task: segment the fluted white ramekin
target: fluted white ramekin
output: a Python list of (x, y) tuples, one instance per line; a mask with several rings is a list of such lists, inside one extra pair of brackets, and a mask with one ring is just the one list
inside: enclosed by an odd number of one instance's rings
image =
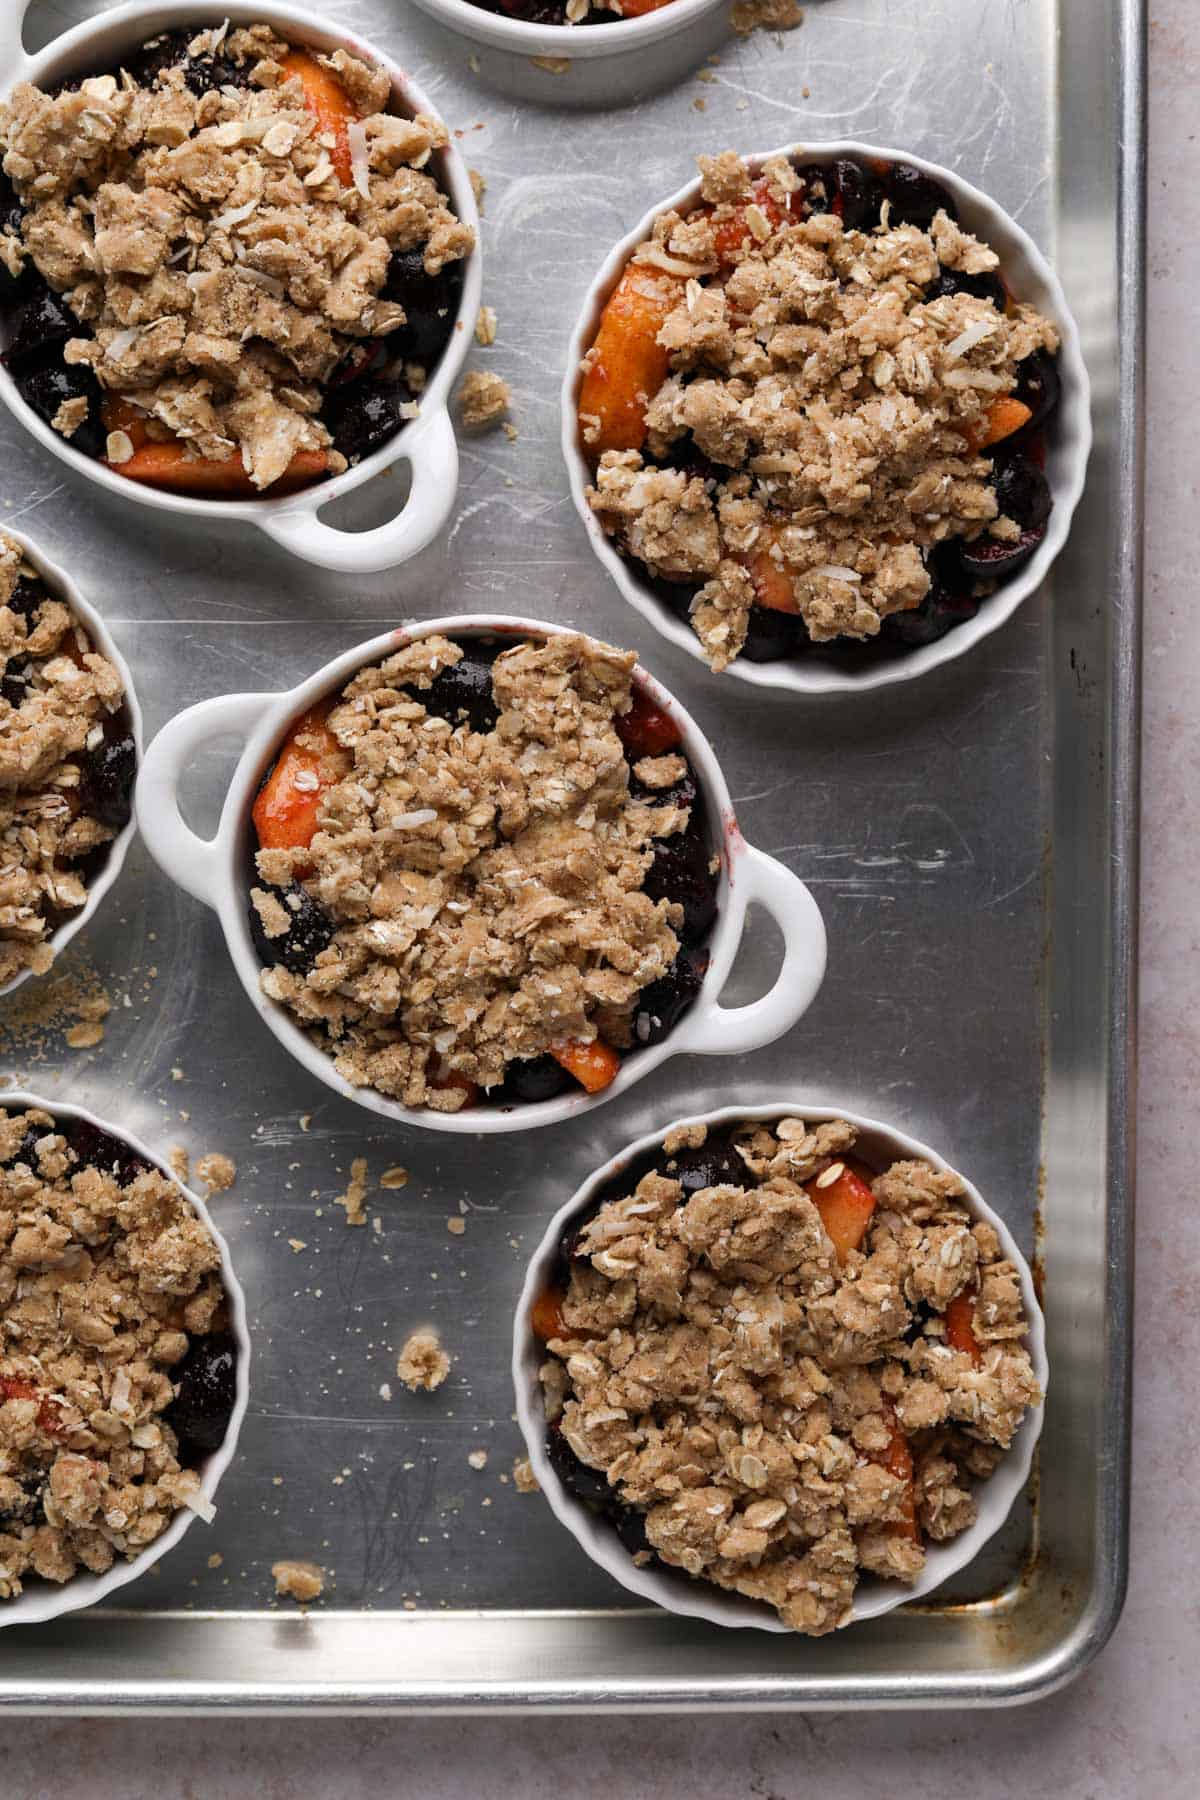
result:
[[(631, 1143), (592, 1175), (552, 1219), (530, 1261), (514, 1319), (513, 1372), (517, 1414), (530, 1462), (552, 1511), (590, 1557), (626, 1589), (673, 1612), (723, 1626), (781, 1632), (790, 1630), (768, 1605), (655, 1565), (638, 1567), (610, 1524), (567, 1490), (550, 1461), (546, 1446), (547, 1429), (539, 1370), (548, 1355), (530, 1327), (531, 1309), (553, 1278), (561, 1237), (572, 1222), (586, 1217), (609, 1182), (680, 1126), (702, 1123), (708, 1126), (794, 1117), (815, 1123), (842, 1118), (857, 1128), (865, 1158), (884, 1167), (899, 1159), (924, 1159), (943, 1172), (950, 1167), (938, 1153), (894, 1127), (830, 1103), (787, 1099), (751, 1106), (731, 1106), (670, 1124)], [(1030, 1408), (993, 1475), (972, 1487), (979, 1514), (974, 1525), (953, 1540), (927, 1543), (924, 1570), (910, 1586), (864, 1575), (854, 1595), (851, 1623), (862, 1622), (929, 1594), (973, 1560), (1004, 1523), (1029, 1478), (1044, 1415), (1044, 1402)], [(1005, 1223), (964, 1176), (964, 1204), (974, 1218), (990, 1223), (1017, 1271), (1029, 1330), (1025, 1342), (1043, 1395), (1049, 1379), (1044, 1322), (1029, 1266)]]
[[(26, 534), (0, 522), (0, 531), (21, 545), (26, 558), (43, 579), (51, 595), (62, 599), (83, 625), (97, 651), (113, 664), (121, 678), (140, 769), (143, 748), (141, 713), (129, 669), (100, 614), (83, 597), (72, 577), (43, 553)], [(132, 810), (130, 820), (106, 847), (104, 863), (89, 884), (85, 906), (68, 916), (49, 939), (57, 956), (93, 916), (118, 878), (136, 828)], [(34, 972), (26, 967), (0, 989), (0, 999), (18, 989)]]
[[(822, 661), (822, 645), (799, 657), (756, 663), (740, 655), (724, 673), (753, 685), (802, 694), (863, 691), (914, 678), (967, 652), (1011, 617), (1023, 601), (1039, 588), (1065, 543), (1083, 487), (1091, 440), (1089, 382), (1078, 331), (1059, 279), (1026, 231), (998, 204), (959, 175), (911, 153), (848, 141), (785, 146), (746, 157), (755, 170), (775, 157), (788, 157), (800, 168), (842, 157), (910, 164), (940, 182), (956, 200), (960, 223), (997, 252), (1005, 281), (1017, 299), (1029, 302), (1054, 321), (1060, 332), (1061, 401), (1046, 430), (1046, 472), (1054, 503), (1043, 541), (1027, 565), (982, 602), (974, 618), (955, 627), (936, 642), (883, 659), (868, 652), (857, 667), (847, 658), (836, 665)], [(613, 578), (624, 598), (667, 639), (703, 663), (703, 652), (694, 631), (665, 604), (637, 564), (621, 555), (585, 498), (594, 476), (583, 446), (577, 414), (582, 359), (593, 341), (603, 308), (636, 249), (649, 238), (656, 218), (671, 210), (690, 212), (701, 199), (698, 177), (652, 207), (608, 255), (587, 294), (570, 345), (562, 394), (562, 441), (572, 495), (594, 551)]]
[[(202, 1495), (212, 1503), (219, 1484), (234, 1457), (249, 1398), (250, 1339), (245, 1298), (233, 1266), (230, 1250), (203, 1200), (179, 1181), (167, 1163), (137, 1137), (77, 1104), (17, 1090), (5, 1090), (0, 1102), (9, 1113), (31, 1108), (45, 1111), (58, 1120), (82, 1120), (112, 1135), (167, 1176), (181, 1191), (215, 1242), (220, 1253), (222, 1282), (226, 1293), (230, 1333), (237, 1344), (235, 1401), (223, 1442), (197, 1472)], [(180, 1509), (162, 1534), (130, 1561), (120, 1558), (103, 1574), (79, 1572), (61, 1586), (31, 1576), (28, 1587), (14, 1600), (0, 1601), (0, 1627), (21, 1624), (39, 1624), (91, 1606), (138, 1579), (179, 1543), (197, 1515), (187, 1507)]]
[[(464, 264), (463, 284), (453, 331), (421, 397), (419, 415), (379, 448), (339, 476), (285, 496), (223, 501), (176, 494), (137, 484), (76, 449), (25, 403), (8, 371), (0, 366), (0, 399), (45, 448), (114, 497), (162, 512), (212, 521), (238, 520), (255, 526), (286, 549), (311, 564), (343, 572), (364, 573), (394, 567), (416, 555), (440, 533), (452, 513), (458, 481), (458, 452), (449, 409), (450, 391), (468, 353), (479, 308), (482, 277), (479, 244)], [(7, 90), (23, 80), (44, 86), (77, 74), (103, 71), (127, 52), (171, 27), (266, 23), (290, 41), (322, 50), (345, 48), (388, 70), (399, 111), (439, 117), (438, 110), (407, 73), (373, 46), (299, 8), (257, 0), (132, 0), (68, 31), (32, 57), (23, 49), (22, 22), (31, 0), (10, 0), (0, 11), (0, 75)], [(331, 503), (398, 461), (410, 464), (412, 489), (401, 510), (387, 522), (364, 532), (339, 531), (318, 516)], [(430, 164), (459, 218), (478, 232), (477, 208), (466, 164), (452, 141)]]
[[(234, 967), (252, 1004), (285, 1048), (307, 1069), (340, 1095), (388, 1118), (433, 1130), (472, 1134), (523, 1131), (577, 1116), (625, 1092), (665, 1060), (679, 1053), (736, 1056), (774, 1041), (804, 1014), (820, 986), (825, 966), (825, 931), (818, 908), (806, 885), (783, 864), (746, 843), (738, 827), (724, 777), (707, 739), (679, 703), (640, 666), (633, 677), (638, 688), (674, 718), (705, 798), (714, 847), (720, 854), (717, 918), (707, 947), (711, 961), (696, 1001), (661, 1043), (629, 1050), (614, 1081), (600, 1093), (575, 1092), (509, 1109), (479, 1104), (452, 1114), (408, 1107), (372, 1089), (352, 1086), (285, 1008), (263, 993), (248, 917), (254, 846), (251, 809), (259, 786), (294, 721), (322, 698), (337, 695), (356, 671), (429, 634), (542, 638), (568, 630), (562, 625), (483, 613), (409, 624), (348, 651), (287, 693), (219, 696), (185, 710), (162, 730), (147, 752), (138, 792), (138, 821), (149, 851), (173, 880), (217, 912)], [(202, 841), (183, 820), (179, 803), (179, 783), (198, 750), (223, 732), (247, 739), (226, 795), (215, 839)], [(769, 992), (745, 1007), (724, 1007), (719, 998), (735, 958), (750, 903), (758, 903), (774, 918), (785, 941), (781, 969)]]

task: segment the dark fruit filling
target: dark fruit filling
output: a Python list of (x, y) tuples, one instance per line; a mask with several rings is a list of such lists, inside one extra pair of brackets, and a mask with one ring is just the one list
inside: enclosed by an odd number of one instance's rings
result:
[(133, 790), (137, 768), (136, 746), (132, 737), (127, 734), (104, 742), (86, 757), (82, 768), (79, 792), (82, 807), (86, 812), (114, 830), (122, 829), (131, 816)]
[(227, 1332), (192, 1338), (184, 1357), (171, 1373), (178, 1392), (163, 1414), (179, 1440), (179, 1459), (184, 1466), (193, 1466), (222, 1446), (236, 1399), (237, 1345)]
[[(632, 1050), (661, 1043), (692, 1005), (700, 991), (710, 958), (703, 946), (717, 915), (718, 874), (709, 840), (704, 799), (694, 768), (682, 752), (680, 731), (673, 718), (635, 690), (633, 707), (615, 723), (625, 749), (631, 798), (649, 805), (690, 808), (687, 828), (654, 842), (642, 890), (654, 901), (665, 899), (683, 907), (683, 920), (675, 929), (682, 945), (670, 972), (642, 989), (633, 1018)], [(440, 670), (428, 687), (406, 689), (430, 714), (484, 735), (494, 728), (499, 717), (493, 686), (493, 665), (506, 642), (466, 639), (461, 660)], [(258, 883), (279, 901), (290, 918), (285, 935), (268, 937), (258, 909), (252, 902), (247, 914), (256, 953), (264, 967), (281, 965), (296, 975), (308, 974), (337, 931), (333, 916), (298, 882), (285, 889)], [(502, 1082), (484, 1093), (486, 1103), (503, 1107), (544, 1102), (576, 1087), (575, 1075), (552, 1054), (509, 1062)], [(667, 788), (650, 788), (634, 773), (637, 762), (666, 754), (678, 755), (686, 766), (679, 780)], [(268, 787), (275, 769), (274, 763), (260, 784), (259, 795)]]
[(260, 960), (266, 965), (282, 963), (292, 973), (305, 974), (313, 967), (318, 956), (331, 942), (336, 929), (335, 922), (327, 910), (297, 882), (286, 889), (268, 889), (279, 899), (290, 921), (285, 935), (273, 938), (267, 936), (257, 909), (252, 904), (248, 912), (253, 941)]
[(554, 1423), (547, 1430), (546, 1447), (549, 1460), (563, 1487), (591, 1511), (609, 1520), (631, 1556), (649, 1550), (643, 1515), (636, 1509), (621, 1502), (601, 1471), (593, 1469), (576, 1457), (560, 1428)]
[(582, 20), (574, 23), (567, 18), (567, 0), (470, 0), (483, 10), (524, 23), (578, 27), (619, 21), (623, 15), (593, 0), (591, 9)]
[(83, 1165), (91, 1165), (114, 1176), (120, 1185), (127, 1186), (139, 1176), (150, 1172), (154, 1166), (113, 1135), (88, 1121), (80, 1119), (66, 1125), (63, 1134)]
[[(1054, 357), (1037, 350), (1019, 366), (1015, 395), (1033, 415), (1015, 434), (984, 454), (992, 458), (999, 509), (1022, 527), (1020, 540), (1009, 544), (987, 537), (938, 546), (926, 556), (933, 583), (919, 607), (885, 616), (877, 638), (813, 645), (801, 616), (757, 604), (752, 608), (740, 657), (748, 662), (767, 663), (820, 654), (851, 667), (874, 656), (887, 657), (932, 643), (976, 615), (984, 595), (973, 591), (978, 583), (1003, 583), (1027, 562), (1040, 544), (1053, 501), (1045, 476), (1025, 452), (1039, 453), (1041, 430), (1058, 406), (1061, 384)], [(888, 202), (890, 220), (927, 229), (940, 209), (957, 220), (956, 202), (938, 181), (906, 163), (874, 168), (849, 157), (828, 164), (804, 167), (806, 204), (811, 212), (836, 211), (846, 229), (870, 231), (880, 223), (882, 206)], [(999, 273), (941, 269), (923, 296), (927, 300), (966, 292), (1005, 311), (1010, 295)], [(687, 436), (672, 443), (662, 464), (709, 480), (719, 474)], [(649, 578), (657, 595), (673, 613), (687, 620), (694, 591), (690, 585)]]
[[(393, 437), (412, 416), (404, 411), (416, 397), (406, 364), (431, 372), (452, 335), (463, 282), (462, 263), (452, 261), (436, 275), (426, 275), (420, 249), (394, 253), (383, 294), (405, 307), (407, 322), (384, 341), (354, 347), (329, 379), (320, 417), (336, 447), (351, 463), (361, 461)], [(105, 456), (108, 432), (101, 416), (102, 390), (89, 369), (63, 364), (62, 347), (68, 338), (92, 337), (92, 328), (73, 313), (27, 256), (20, 275), (14, 276), (0, 257), (0, 324), (7, 325), (8, 347), (2, 358), (24, 400), (50, 425), (63, 401), (86, 396), (89, 414), (66, 441), (92, 460)], [(163, 74), (178, 65), (191, 92), (197, 96), (221, 87), (250, 88), (252, 64), (219, 54), (187, 55), (198, 27), (166, 31), (129, 55), (111, 73), (119, 77), (123, 68), (142, 88), (152, 87)], [(0, 232), (20, 237), (25, 210), (10, 181), (0, 173)], [(77, 90), (80, 79), (58, 85), (54, 93)]]

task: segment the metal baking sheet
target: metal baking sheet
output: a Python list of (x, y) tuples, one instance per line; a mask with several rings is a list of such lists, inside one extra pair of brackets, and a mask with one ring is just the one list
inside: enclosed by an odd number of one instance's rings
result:
[[(830, 974), (815, 1009), (782, 1043), (736, 1062), (674, 1060), (612, 1108), (538, 1134), (474, 1141), (385, 1127), (309, 1079), (256, 1022), (226, 961), (215, 919), (159, 875), (137, 847), (105, 909), (64, 960), (68, 974), (99, 977), (116, 1001), (103, 1045), (82, 1054), (10, 1002), (0, 1021), (0, 1068), (124, 1122), (157, 1144), (228, 1151), (239, 1165), (237, 1189), (215, 1203), (249, 1294), (257, 1348), (250, 1415), (211, 1530), (197, 1529), (123, 1607), (0, 1635), (0, 1703), (14, 1709), (751, 1708), (999, 1703), (1043, 1693), (1081, 1669), (1116, 1623), (1125, 1576), (1130, 1276), (1130, 1110), (1138, 690), (1143, 15), (1140, 0), (828, 0), (790, 37), (727, 41), (714, 62), (647, 99), (590, 113), (556, 103), (553, 75), (529, 71), (538, 101), (499, 98), (470, 67), (471, 47), (395, 0), (344, 0), (326, 13), (393, 50), (437, 100), (487, 180), (485, 297), (499, 312), (499, 341), (474, 359), (514, 383), (518, 433), (467, 442), (452, 531), (405, 570), (359, 581), (317, 573), (250, 538), (111, 505), (1, 421), (0, 510), (74, 571), (130, 656), (151, 733), (186, 702), (221, 691), (288, 686), (337, 652), (403, 618), (491, 606), (571, 622), (636, 648), (714, 737), (747, 835), (812, 882), (830, 928)], [(565, 344), (595, 264), (632, 219), (688, 176), (694, 153), (852, 134), (949, 162), (1008, 206), (1056, 261), (1080, 321), (1094, 384), (1097, 436), (1088, 490), (1050, 588), (972, 655), (908, 688), (808, 706), (711, 678), (630, 612), (588, 552), (559, 461), (557, 399)], [(1052, 1375), (1038, 1494), (976, 1565), (930, 1603), (818, 1642), (707, 1628), (631, 1604), (505, 1475), (519, 1452), (507, 1369), (512, 1301), (543, 1220), (596, 1164), (634, 1135), (700, 1106), (807, 1092), (881, 1114), (939, 1146), (977, 1181), (1044, 1268)], [(438, 1396), (410, 1396), (395, 1379), (395, 1352), (411, 1325), (435, 1320), (456, 1362)], [(370, 1196), (381, 1228), (349, 1229), (337, 1204), (354, 1156), (411, 1170), (407, 1188)], [(333, 1591), (305, 1617), (273, 1603), (269, 1565), (283, 1555), (313, 1557), (334, 1573)], [(235, 747), (214, 742), (194, 774), (194, 818), (213, 821)], [(746, 945), (731, 998), (766, 986), (778, 948), (763, 931)], [(45, 0), (30, 17), (42, 39), (96, 9), (80, 0)], [(350, 517), (365, 525), (378, 502), (367, 492)]]

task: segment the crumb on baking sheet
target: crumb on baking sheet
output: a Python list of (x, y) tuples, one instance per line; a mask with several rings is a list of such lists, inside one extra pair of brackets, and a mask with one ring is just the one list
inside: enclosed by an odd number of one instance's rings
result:
[(278, 1597), (294, 1599), (303, 1605), (311, 1603), (320, 1597), (324, 1591), (325, 1573), (321, 1566), (312, 1561), (284, 1559), (273, 1564), (270, 1570), (275, 1582), (275, 1590)]
[(468, 167), (468, 173), (477, 207), (482, 213), (484, 200), (487, 190), (487, 181), (482, 172), (473, 167)]
[(540, 1492), (540, 1486), (533, 1472), (530, 1460), (526, 1457), (515, 1460), (512, 1469), (513, 1481), (518, 1493), (524, 1495), (534, 1494)]
[(741, 36), (748, 36), (760, 30), (771, 32), (786, 32), (797, 28), (804, 22), (804, 10), (793, 0), (736, 0), (731, 12), (730, 23), (735, 33)]
[(491, 305), (484, 305), (480, 308), (475, 327), (475, 337), (478, 344), (484, 347), (489, 347), (495, 342), (497, 333), (497, 313)]
[(363, 1156), (352, 1159), (350, 1179), (345, 1192), (335, 1197), (335, 1204), (345, 1209), (347, 1224), (353, 1226), (365, 1226), (367, 1216), (364, 1204), (368, 1190), (368, 1162)]
[(481, 1448), (469, 1452), (467, 1459), (469, 1466), (476, 1471), (482, 1471), (488, 1464), (488, 1450)]
[(463, 428), (469, 431), (485, 431), (501, 423), (510, 408), (512, 396), (508, 383), (500, 376), (491, 372), (472, 370), (465, 375), (459, 389), (458, 398), (460, 418)]
[(460, 1215), (452, 1215), (447, 1218), (446, 1229), (451, 1235), (460, 1236), (464, 1235), (466, 1230), (466, 1220)]
[(409, 1171), (403, 1165), (394, 1165), (383, 1172), (379, 1184), (382, 1189), (389, 1190), (398, 1190), (404, 1188), (409, 1182)]
[(410, 1391), (435, 1391), (445, 1380), (450, 1370), (450, 1359), (442, 1347), (438, 1334), (432, 1327), (425, 1327), (412, 1332), (404, 1343), (397, 1361), (396, 1374)]
[(548, 55), (537, 55), (529, 58), (530, 63), (534, 66), (554, 75), (563, 75), (570, 71), (571, 59), (567, 58)]
[(168, 1150), (166, 1159), (173, 1174), (180, 1183), (186, 1185), (190, 1179), (190, 1160), (187, 1150), (181, 1145), (172, 1145)]
[(237, 1178), (237, 1167), (231, 1158), (222, 1153), (211, 1151), (202, 1155), (195, 1164), (195, 1176), (205, 1187), (209, 1197), (230, 1190)]

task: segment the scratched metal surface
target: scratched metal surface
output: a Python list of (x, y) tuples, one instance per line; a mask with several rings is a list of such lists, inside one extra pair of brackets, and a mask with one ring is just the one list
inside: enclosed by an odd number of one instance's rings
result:
[[(13, 1706), (487, 1704), (816, 1704), (991, 1699), (1020, 1689), (1041, 1656), (1080, 1661), (1108, 1623), (1121, 1582), (1121, 1450), (1100, 1378), (1120, 1381), (1124, 1265), (1113, 1262), (1114, 1172), (1104, 1114), (1119, 1139), (1121, 1070), (1107, 1047), (1124, 1022), (1109, 933), (1114, 842), (1110, 830), (1114, 691), (1127, 725), (1137, 699), (1103, 602), (1118, 532), (1134, 515), (1112, 446), (1118, 422), (1116, 142), (1137, 98), (1113, 84), (1109, 53), (1138, 8), (1019, 0), (827, 0), (787, 39), (725, 40), (703, 83), (685, 68), (666, 92), (603, 112), (552, 108), (555, 77), (527, 70), (540, 105), (498, 97), (467, 66), (471, 48), (404, 4), (346, 0), (323, 11), (397, 53), (437, 101), (487, 180), (485, 296), (500, 315), (497, 344), (473, 359), (512, 382), (519, 435), (464, 443), (458, 514), (446, 538), (402, 571), (352, 582), (292, 562), (259, 539), (113, 507), (0, 419), (0, 510), (73, 570), (130, 656), (150, 733), (186, 703), (221, 691), (289, 686), (335, 653), (405, 617), (492, 606), (575, 623), (635, 648), (696, 714), (722, 756), (745, 834), (811, 882), (830, 929), (829, 977), (816, 1007), (783, 1042), (737, 1062), (676, 1060), (610, 1110), (536, 1135), (475, 1141), (385, 1127), (310, 1080), (255, 1021), (225, 957), (215, 919), (155, 872), (141, 848), (65, 967), (98, 974), (116, 1001), (103, 1046), (83, 1055), (0, 1017), (0, 1065), (49, 1094), (69, 1094), (163, 1146), (226, 1150), (239, 1165), (236, 1193), (215, 1202), (249, 1297), (256, 1344), (250, 1415), (211, 1530), (196, 1529), (120, 1613), (0, 1638), (0, 1701)], [(968, 659), (913, 686), (854, 703), (802, 706), (707, 677), (629, 611), (588, 554), (559, 462), (557, 399), (565, 343), (595, 263), (635, 216), (686, 178), (694, 152), (851, 134), (953, 163), (1018, 216), (1060, 265), (1081, 316), (1101, 406), (1093, 488), (1056, 585)], [(519, 1449), (507, 1370), (512, 1302), (541, 1223), (596, 1163), (642, 1130), (706, 1105), (808, 1091), (879, 1113), (935, 1143), (972, 1175), (1032, 1253), (1039, 1184), (1046, 1164), (1053, 1391), (1038, 1559), (1028, 1507), (936, 1605), (817, 1646), (700, 1630), (634, 1609), (531, 1499), (502, 1481)], [(434, 1320), (456, 1360), (437, 1399), (409, 1396), (395, 1377), (395, 1352), (412, 1324)], [(316, 1558), (335, 1576), (327, 1608), (302, 1623), (273, 1609), (269, 1565), (284, 1554)], [(350, 1230), (335, 1203), (354, 1156), (412, 1172), (407, 1189), (370, 1194), (379, 1229)], [(234, 749), (215, 743), (194, 773), (195, 819), (213, 819)], [(768, 984), (777, 946), (763, 933), (746, 945), (733, 987), (744, 998)], [(35, 43), (97, 9), (81, 0), (47, 0), (30, 15)], [(1078, 153), (1059, 164), (1058, 28)], [(1051, 879), (1069, 839), (1067, 893)], [(353, 498), (363, 524), (377, 501)]]

